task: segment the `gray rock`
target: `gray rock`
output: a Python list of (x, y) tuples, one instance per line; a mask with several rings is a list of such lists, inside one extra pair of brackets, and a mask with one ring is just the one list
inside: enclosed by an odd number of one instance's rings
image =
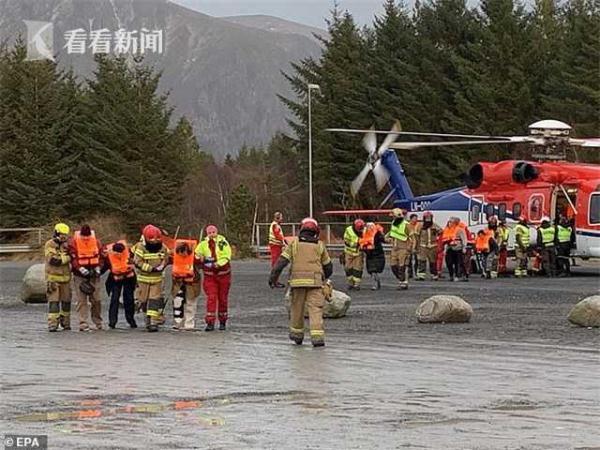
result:
[(568, 316), (569, 322), (584, 327), (600, 327), (600, 295), (595, 295), (586, 298), (575, 305), (571, 310)]
[(46, 303), (46, 295), (47, 285), (45, 277), (45, 264), (34, 264), (28, 268), (23, 278), (21, 293), (21, 300), (26, 303)]
[[(329, 301), (325, 303), (323, 314), (324, 318), (340, 318), (345, 316), (351, 304), (351, 298), (346, 294), (340, 291), (334, 289), (332, 297)], [(291, 297), (290, 294), (290, 290), (288, 289), (285, 296), (285, 306), (289, 314)], [(309, 316), (305, 308), (305, 317)]]
[(465, 323), (470, 321), (473, 311), (472, 306), (458, 296), (446, 295), (436, 295), (427, 299), (419, 305), (416, 311), (417, 320), (421, 323)]

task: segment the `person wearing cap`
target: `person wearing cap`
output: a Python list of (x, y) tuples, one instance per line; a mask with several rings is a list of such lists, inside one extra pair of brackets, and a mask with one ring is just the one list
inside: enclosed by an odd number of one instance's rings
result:
[(348, 289), (350, 290), (354, 289), (359, 290), (362, 279), (364, 262), (364, 256), (359, 247), (359, 242), (362, 237), (365, 226), (365, 222), (361, 218), (354, 220), (353, 224), (346, 228), (344, 234), (344, 251), (343, 255), (344, 267)]
[(148, 332), (159, 332), (159, 325), (163, 324), (164, 297), (163, 292), (164, 272), (169, 260), (169, 251), (163, 240), (163, 232), (156, 226), (150, 224), (144, 227), (140, 241), (135, 244), (132, 249), (133, 257), (133, 263), (135, 267), (137, 282), (135, 296), (140, 308), (145, 314), (145, 325)]
[(411, 245), (409, 234), (408, 224), (404, 217), (404, 211), (399, 208), (394, 208), (391, 212), (393, 220), (390, 230), (386, 236), (387, 240), (391, 241), (392, 245), (390, 263), (392, 272), (399, 282), (399, 288), (404, 290), (408, 289), (407, 268), (409, 261)]
[(102, 247), (100, 242), (95, 235), (95, 231), (91, 229), (89, 225), (83, 225), (80, 230), (76, 232), (71, 242), (70, 249), (72, 272), (74, 276), (74, 287), (77, 300), (76, 308), (79, 316), (79, 331), (91, 331), (88, 322), (91, 311), (91, 320), (98, 330), (102, 330), (103, 326), (101, 314), (100, 283), (100, 277), (102, 273), (103, 262)]
[(48, 303), (48, 313), (47, 317), (48, 327), (48, 331), (53, 332), (57, 331), (59, 326), (66, 331), (71, 329), (70, 321), (71, 309), (71, 290), (70, 286), (71, 274), (69, 247), (68, 243), (70, 231), (69, 226), (63, 223), (59, 223), (55, 225), (52, 239), (48, 240), (44, 245), (45, 265), (45, 276), (47, 288), (46, 296)]
[(521, 278), (522, 277), (527, 277), (528, 255), (530, 244), (530, 229), (526, 217), (522, 215), (518, 219), (518, 223), (515, 227), (515, 256), (517, 260), (517, 266), (515, 269), (515, 277)]
[(541, 223), (537, 230), (537, 242), (538, 250), (540, 251), (542, 260), (542, 269), (545, 273), (547, 277), (554, 277), (556, 273), (556, 252), (555, 248), (556, 228), (552, 226), (550, 217), (544, 216), (541, 221)]
[(206, 227), (206, 236), (197, 246), (195, 250), (195, 256), (197, 261), (201, 266), (204, 274), (203, 287), (206, 297), (205, 331), (213, 331), (215, 328), (215, 323), (218, 313), (219, 326), (219, 330), (226, 330), (226, 325), (228, 318), (228, 299), (231, 282), (231, 261), (232, 253), (230, 245), (224, 236), (220, 235), (216, 226), (210, 225)]
[(304, 321), (305, 305), (309, 315), (310, 336), (313, 347), (320, 347), (324, 346), (325, 331), (323, 325), (323, 311), (325, 300), (324, 288), (330, 286), (327, 280), (332, 276), (333, 266), (324, 243), (319, 240), (320, 229), (315, 219), (308, 217), (302, 220), (298, 237), (292, 239), (272, 270), (269, 279), (269, 285), (272, 289), (278, 281), (280, 274), (287, 265), (291, 264), (290, 275), (288, 280), (291, 290), (290, 323), (289, 338), (298, 345), (303, 344), (304, 334)]

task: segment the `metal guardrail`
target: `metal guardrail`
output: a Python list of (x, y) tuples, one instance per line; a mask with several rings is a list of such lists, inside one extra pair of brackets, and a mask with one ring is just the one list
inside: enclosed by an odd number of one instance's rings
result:
[(37, 233), (37, 244), (28, 244), (14, 243), (0, 244), (0, 254), (23, 253), (36, 252), (43, 244), (42, 240), (43, 228), (0, 228), (0, 234), (11, 233), (18, 233), (22, 235), (28, 233)]

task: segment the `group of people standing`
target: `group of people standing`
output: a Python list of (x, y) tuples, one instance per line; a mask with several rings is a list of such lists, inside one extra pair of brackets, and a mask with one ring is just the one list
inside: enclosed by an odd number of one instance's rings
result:
[(206, 226), (206, 237), (199, 242), (193, 239), (170, 239), (171, 248), (166, 244), (167, 238), (161, 229), (153, 225), (145, 226), (139, 241), (130, 246), (126, 240), (120, 240), (103, 246), (90, 225), (84, 225), (71, 236), (68, 224), (60, 223), (55, 226), (52, 239), (47, 241), (44, 248), (48, 306), (48, 329), (52, 332), (59, 329), (70, 330), (72, 297), (76, 303), (80, 331), (91, 331), (90, 322), (99, 330), (103, 329), (100, 293), (101, 276), (109, 271), (105, 286), (110, 297), (109, 316), (109, 328), (116, 328), (121, 297), (126, 320), (131, 328), (137, 328), (135, 317), (136, 310), (144, 312), (146, 330), (156, 332), (165, 322), (164, 312), (166, 304), (164, 293), (165, 269), (171, 264), (171, 296), (173, 303), (174, 328), (180, 330), (194, 330), (198, 298), (202, 286), (206, 297), (205, 331), (213, 331), (218, 318), (219, 330), (225, 330), (228, 317), (228, 295), (231, 282), (231, 246), (214, 225)]

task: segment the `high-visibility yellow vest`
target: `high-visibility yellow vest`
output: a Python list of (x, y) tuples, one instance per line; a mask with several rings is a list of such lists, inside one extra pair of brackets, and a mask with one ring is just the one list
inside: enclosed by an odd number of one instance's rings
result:
[(277, 238), (274, 232), (274, 228), (279, 226), (278, 222), (274, 221), (270, 224), (269, 231), (269, 244), (272, 245), (282, 246), (284, 245), (284, 241), (280, 239)]
[(544, 246), (553, 246), (556, 233), (554, 227), (551, 226), (547, 228), (541, 228), (540, 226), (540, 231), (542, 235), (542, 242)]
[(392, 225), (391, 230), (390, 228), (389, 236), (394, 239), (399, 240), (404, 242), (408, 240), (409, 236), (407, 231), (407, 227), (408, 223), (404, 220), (398, 225)]
[(520, 224), (518, 224), (515, 228), (515, 235), (517, 242), (518, 245), (519, 241), (518, 237), (521, 236), (521, 241), (522, 245), (527, 246), (529, 245), (530, 241), (530, 228), (527, 226)]
[[(221, 235), (217, 235), (215, 239), (215, 251), (217, 259), (214, 263), (219, 267), (223, 267), (231, 261), (232, 253), (231, 248), (225, 237)], [(212, 256), (209, 245), (209, 238), (205, 237), (198, 245), (195, 250), (195, 254), (198, 259), (204, 258), (204, 260), (212, 258)]]
[(507, 227), (498, 227), (497, 231), (498, 235), (498, 244), (501, 245), (506, 245), (509, 239), (510, 235), (510, 229)]
[(557, 230), (558, 228), (558, 233), (557, 237), (559, 243), (563, 243), (570, 242), (572, 233), (572, 228), (570, 227), (564, 227), (560, 225), (558, 225)]
[(359, 236), (355, 232), (352, 225), (346, 228), (344, 235), (344, 242), (345, 246), (344, 250), (346, 254), (353, 256), (357, 256), (360, 252), (359, 247)]

